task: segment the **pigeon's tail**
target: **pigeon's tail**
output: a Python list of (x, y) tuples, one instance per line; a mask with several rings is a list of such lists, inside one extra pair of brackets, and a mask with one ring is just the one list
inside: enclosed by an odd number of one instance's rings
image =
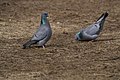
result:
[(105, 20), (108, 15), (108, 13), (106, 12), (104, 13), (98, 18), (97, 22), (100, 22)]
[(99, 30), (97, 33), (98, 35), (100, 33), (103, 28), (103, 27), (105, 20), (108, 15), (108, 13), (106, 12), (102, 14), (98, 19), (96, 23), (100, 25)]
[(23, 45), (22, 49), (25, 49), (29, 47), (33, 44), (37, 43), (37, 41), (31, 40), (30, 40), (24, 44)]

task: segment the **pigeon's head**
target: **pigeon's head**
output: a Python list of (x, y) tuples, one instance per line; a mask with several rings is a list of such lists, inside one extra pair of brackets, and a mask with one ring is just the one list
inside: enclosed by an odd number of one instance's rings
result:
[(80, 32), (78, 32), (77, 34), (76, 32), (75, 39), (75, 40), (80, 41), (81, 40), (80, 35), (81, 37)]
[(43, 12), (42, 15), (44, 17), (48, 17), (48, 13), (47, 12)]
[(47, 12), (43, 12), (41, 15), (41, 24), (45, 24), (49, 22), (47, 20), (48, 14)]

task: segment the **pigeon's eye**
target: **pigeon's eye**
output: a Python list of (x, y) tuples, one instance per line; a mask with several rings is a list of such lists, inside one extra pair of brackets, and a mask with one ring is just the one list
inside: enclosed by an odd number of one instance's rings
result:
[(78, 37), (76, 37), (76, 40), (78, 40)]
[(48, 13), (45, 13), (45, 16), (48, 16)]

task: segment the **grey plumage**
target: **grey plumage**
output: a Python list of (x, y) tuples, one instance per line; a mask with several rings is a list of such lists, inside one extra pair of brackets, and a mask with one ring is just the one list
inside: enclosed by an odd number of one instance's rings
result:
[(38, 29), (29, 41), (28, 41), (23, 45), (23, 49), (30, 47), (32, 44), (38, 44), (40, 46), (45, 47), (45, 44), (48, 42), (52, 35), (52, 32), (50, 24), (47, 18), (48, 17), (48, 13), (44, 12), (43, 14), (42, 12), (41, 19), (41, 23)]
[(106, 12), (104, 13), (100, 16), (96, 22), (86, 28), (81, 30), (75, 35), (75, 39), (79, 41), (84, 40), (95, 40), (99, 35), (103, 28), (104, 23), (106, 18), (108, 15), (108, 13)]

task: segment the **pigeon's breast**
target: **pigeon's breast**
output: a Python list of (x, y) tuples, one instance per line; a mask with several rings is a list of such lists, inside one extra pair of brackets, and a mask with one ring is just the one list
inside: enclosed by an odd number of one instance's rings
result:
[(52, 30), (48, 28), (46, 33), (46, 37), (42, 40), (41, 40), (38, 42), (40, 46), (41, 46), (47, 43), (50, 39), (52, 35)]

